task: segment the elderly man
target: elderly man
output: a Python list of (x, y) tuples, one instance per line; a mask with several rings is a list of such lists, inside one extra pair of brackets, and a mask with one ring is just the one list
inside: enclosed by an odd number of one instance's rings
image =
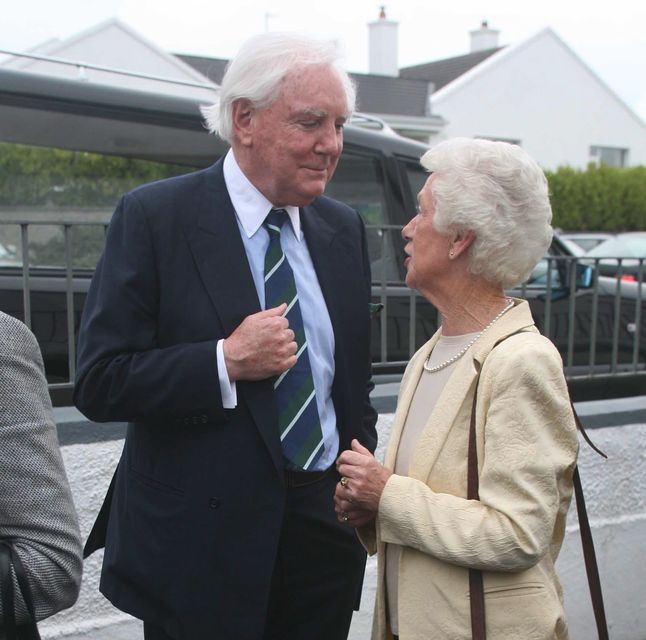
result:
[(216, 105), (204, 111), (210, 128), (232, 144), (228, 155), (206, 170), (140, 187), (122, 198), (113, 217), (104, 250), (87, 299), (80, 335), (75, 403), (91, 420), (128, 420), (124, 452), (86, 551), (105, 545), (101, 590), (117, 607), (143, 620), (146, 640), (332, 640), (345, 638), (360, 591), (365, 557), (350, 527), (336, 521), (333, 504), (336, 456), (355, 438), (371, 449), (376, 445), (375, 412), (370, 406), (369, 325), (370, 272), (363, 225), (358, 215), (346, 206), (322, 196), (342, 152), (344, 124), (354, 107), (354, 91), (332, 45), (288, 35), (268, 34), (249, 40), (229, 66)]

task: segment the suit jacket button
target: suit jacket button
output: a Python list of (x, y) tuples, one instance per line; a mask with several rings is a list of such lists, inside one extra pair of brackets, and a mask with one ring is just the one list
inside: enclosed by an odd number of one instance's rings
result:
[(190, 421), (191, 420), (187, 417), (185, 417), (183, 423), (184, 421), (184, 425), (189, 425)]
[(201, 422), (204, 424), (206, 424), (208, 420), (207, 416), (206, 415), (202, 415), (201, 418)]
[(216, 497), (212, 497), (209, 501), (209, 507), (213, 509), (215, 509), (219, 508), (221, 503), (220, 499)]

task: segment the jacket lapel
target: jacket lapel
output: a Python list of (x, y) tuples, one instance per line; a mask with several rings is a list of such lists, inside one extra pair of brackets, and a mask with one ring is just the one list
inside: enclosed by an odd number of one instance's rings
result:
[(344, 288), (339, 286), (338, 263), (331, 248), (337, 232), (313, 206), (309, 205), (300, 209), (301, 224), (307, 245), (326, 304), (332, 324), (336, 342), (341, 334), (338, 325), (338, 310), (339, 306), (337, 295)]
[(196, 213), (185, 223), (185, 233), (204, 286), (221, 321), (225, 336), (229, 335), (247, 315), (260, 311), (260, 305), (232, 204), (225, 186), (221, 160), (205, 172), (204, 188), (196, 200)]
[(410, 463), (409, 476), (426, 480), (451, 430), (458, 421), (457, 417), (465, 402), (465, 398), (469, 396), (470, 389), (477, 375), (477, 370), (473, 365), (473, 361), (469, 358), (459, 363), (451, 375), (425, 425)]
[[(196, 196), (195, 213), (185, 224), (185, 234), (205, 288), (221, 322), (224, 336), (230, 335), (246, 316), (260, 311), (260, 304), (232, 204), (225, 185), (222, 168), (222, 159), (205, 172), (204, 188)], [(283, 466), (272, 380), (264, 380), (255, 382), (245, 381), (237, 383), (238, 402), (244, 401), (248, 407), (278, 471), (282, 472)]]
[(414, 394), (420, 378), (423, 372), (423, 364), (437, 341), (439, 336), (439, 331), (414, 355), (407, 369), (401, 384), (397, 402), (397, 408), (388, 446), (384, 458), (384, 466), (394, 472), (397, 453), (403, 430)]

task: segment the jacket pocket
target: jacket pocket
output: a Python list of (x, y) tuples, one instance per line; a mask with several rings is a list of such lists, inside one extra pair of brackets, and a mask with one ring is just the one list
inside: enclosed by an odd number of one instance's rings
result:
[(545, 590), (544, 584), (540, 582), (525, 582), (512, 585), (499, 585), (487, 588), (484, 589), (485, 598), (490, 600), (492, 599), (512, 597), (541, 595)]

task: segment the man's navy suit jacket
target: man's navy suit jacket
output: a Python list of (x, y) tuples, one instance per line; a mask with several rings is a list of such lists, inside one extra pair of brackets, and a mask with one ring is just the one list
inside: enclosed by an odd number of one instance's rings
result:
[[(238, 405), (234, 410), (222, 409), (215, 350), (218, 339), (229, 336), (245, 317), (261, 310), (235, 216), (225, 185), (221, 160), (208, 169), (143, 186), (122, 197), (110, 225), (105, 247), (87, 298), (79, 337), (75, 405), (93, 421), (129, 421), (124, 449), (106, 506), (105, 553), (100, 590), (120, 609), (165, 627), (179, 638), (207, 638), (209, 630), (219, 629), (223, 638), (260, 638), (284, 512), (286, 492), (272, 380), (237, 382)], [(335, 341), (335, 375), (332, 393), (342, 451), (356, 438), (373, 451), (376, 445), (375, 414), (369, 403), (370, 380), (369, 323), (370, 273), (364, 227), (356, 211), (322, 196), (301, 210), (302, 227), (331, 319)]]

